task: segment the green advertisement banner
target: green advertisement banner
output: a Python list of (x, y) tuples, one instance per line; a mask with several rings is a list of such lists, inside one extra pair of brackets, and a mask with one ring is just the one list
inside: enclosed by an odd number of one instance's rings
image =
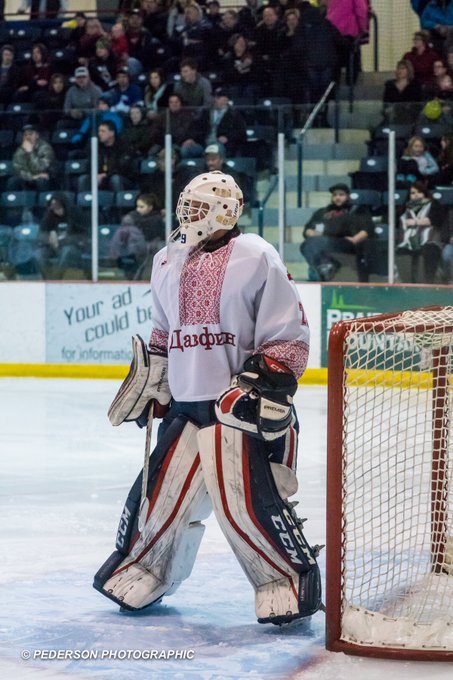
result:
[(407, 310), (432, 305), (453, 305), (453, 287), (445, 286), (441, 287), (413, 286), (408, 287), (402, 286), (330, 286), (322, 286), (321, 353), (321, 367), (327, 367), (328, 361), (328, 341), (330, 330), (336, 322), (346, 320), (369, 317), (388, 312)]

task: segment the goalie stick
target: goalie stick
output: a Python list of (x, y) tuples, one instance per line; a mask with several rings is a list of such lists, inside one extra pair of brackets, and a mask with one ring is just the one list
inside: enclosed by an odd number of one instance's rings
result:
[(141, 499), (138, 520), (138, 530), (141, 534), (146, 524), (149, 505), (149, 500), (147, 496), (147, 492), (149, 468), (150, 452), (154, 410), (154, 402), (151, 402), (148, 415), (145, 445), (144, 462), (143, 467), (142, 484)]

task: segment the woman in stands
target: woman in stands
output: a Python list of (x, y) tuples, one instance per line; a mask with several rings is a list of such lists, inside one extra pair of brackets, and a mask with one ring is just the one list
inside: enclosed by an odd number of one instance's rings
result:
[(437, 162), (439, 166), (439, 172), (434, 177), (434, 183), (438, 186), (451, 186), (453, 183), (453, 134), (449, 133), (442, 136), (440, 144), (441, 144), (441, 150), (437, 159)]
[(397, 64), (395, 72), (395, 78), (386, 81), (383, 96), (385, 121), (389, 123), (406, 124), (414, 123), (421, 105), (417, 104), (422, 100), (422, 92), (420, 84), (414, 78), (414, 70), (411, 62), (402, 58)]
[(62, 118), (64, 106), (64, 102), (67, 88), (66, 84), (66, 80), (63, 74), (59, 73), (55, 73), (51, 76), (48, 88), (44, 91), (35, 94), (32, 101), (40, 112), (39, 117), (41, 128), (48, 130), (52, 130), (58, 121)]
[(406, 268), (399, 265), (404, 261), (399, 259), (398, 269), (403, 282), (433, 284), (441, 260), (442, 250), (448, 239), (448, 224), (443, 207), (432, 198), (424, 182), (416, 181), (411, 184), (409, 191), (409, 199), (400, 220), (399, 239), (397, 246), (397, 254), (406, 258), (410, 258), (410, 274), (400, 274)]
[(14, 101), (24, 102), (25, 101), (31, 101), (33, 96), (37, 93), (46, 91), (48, 87), (52, 72), (52, 68), (48, 60), (48, 51), (45, 45), (41, 43), (36, 43), (32, 49), (30, 61), (23, 69), (21, 80), (21, 84), (14, 96)]
[(144, 100), (147, 112), (147, 119), (155, 119), (159, 111), (159, 109), (168, 107), (168, 99), (173, 90), (173, 86), (165, 81), (164, 71), (160, 68), (153, 68), (150, 72), (148, 78), (148, 82), (145, 87), (144, 96)]
[(224, 74), (226, 84), (228, 84), (232, 99), (238, 97), (255, 99), (262, 95), (261, 85), (264, 75), (263, 65), (259, 57), (252, 50), (248, 40), (243, 34), (235, 34), (230, 40), (229, 46), (230, 50), (225, 57)]

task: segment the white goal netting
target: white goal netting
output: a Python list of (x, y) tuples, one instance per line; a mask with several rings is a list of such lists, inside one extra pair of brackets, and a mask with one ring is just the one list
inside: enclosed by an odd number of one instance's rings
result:
[(343, 425), (343, 460), (342, 615), (341, 640), (360, 645), (402, 648), (453, 650), (453, 442), (452, 433), (453, 307), (434, 311), (419, 310), (382, 321), (356, 320), (344, 338)]

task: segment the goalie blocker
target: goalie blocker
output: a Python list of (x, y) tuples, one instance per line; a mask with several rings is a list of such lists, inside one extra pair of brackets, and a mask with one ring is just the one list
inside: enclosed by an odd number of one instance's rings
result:
[(291, 370), (280, 362), (264, 354), (255, 354), (245, 361), (243, 371), (233, 379), (230, 387), (217, 398), (215, 409), (218, 420), (222, 423), (246, 432), (252, 436), (268, 441), (272, 441), (284, 435), (294, 419), (293, 414), (293, 397), (297, 390), (297, 381)]

